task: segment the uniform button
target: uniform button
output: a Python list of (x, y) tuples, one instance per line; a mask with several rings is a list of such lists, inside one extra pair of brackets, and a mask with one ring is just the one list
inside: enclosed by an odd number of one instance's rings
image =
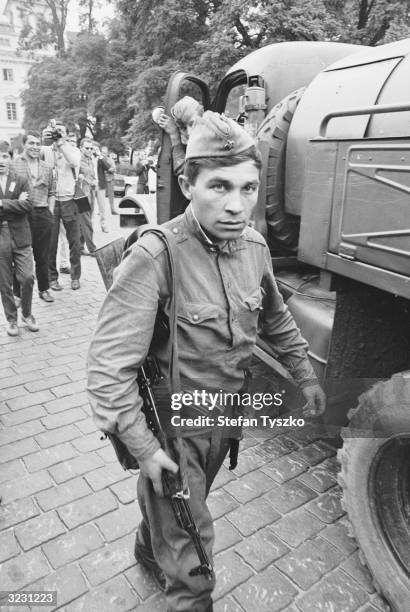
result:
[(175, 226), (172, 231), (173, 231), (174, 234), (177, 234), (178, 232), (178, 230)]
[(199, 318), (200, 317), (196, 314), (193, 315), (193, 320), (197, 321)]

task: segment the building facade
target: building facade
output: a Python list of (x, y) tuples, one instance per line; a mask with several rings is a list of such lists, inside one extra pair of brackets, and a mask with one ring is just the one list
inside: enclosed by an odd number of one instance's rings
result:
[(18, 50), (19, 33), (22, 26), (21, 14), (17, 3), (9, 0), (0, 0), (0, 139), (10, 141), (14, 147), (14, 143), (19, 140), (19, 136), (22, 132), (23, 110), (21, 103), (21, 92), (24, 88), (28, 71), (33, 61)]

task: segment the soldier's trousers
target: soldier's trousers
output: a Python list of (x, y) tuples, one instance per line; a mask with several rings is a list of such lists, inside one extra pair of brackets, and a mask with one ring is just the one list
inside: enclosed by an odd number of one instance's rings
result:
[[(151, 481), (140, 474), (137, 487), (138, 499), (143, 517), (140, 527), (140, 533), (147, 547), (152, 547), (154, 557), (166, 576), (167, 582), (166, 594), (168, 607), (166, 612), (207, 612), (213, 608), (211, 596), (215, 583), (215, 579), (209, 580), (204, 576), (189, 576), (189, 571), (200, 564), (191, 540), (186, 532), (178, 527), (168, 499), (158, 497), (154, 492)], [(229, 449), (229, 439), (223, 436), (226, 432), (224, 427), (215, 427), (212, 433), (182, 439), (187, 461), (187, 478), (190, 491), (190, 505), (194, 520), (200, 532), (202, 542), (210, 560), (212, 561), (212, 549), (214, 541), (214, 533), (212, 517), (206, 503), (206, 499), (213, 481)]]

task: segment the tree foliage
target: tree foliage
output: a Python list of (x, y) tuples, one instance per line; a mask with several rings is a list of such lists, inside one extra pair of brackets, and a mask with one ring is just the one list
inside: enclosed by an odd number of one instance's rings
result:
[[(81, 0), (86, 13), (85, 30), (68, 50), (57, 57), (45, 59), (35, 64), (30, 73), (28, 88), (24, 95), (26, 110), (26, 124), (40, 123), (52, 116), (82, 120), (90, 113), (96, 117), (99, 136), (118, 151), (122, 142), (141, 147), (158, 134), (149, 114), (153, 107), (162, 103), (169, 75), (176, 69), (190, 71), (201, 77), (214, 89), (226, 70), (248, 53), (268, 43), (299, 40), (348, 42), (373, 46), (410, 36), (410, 1), (368, 0), (191, 0), (116, 0), (117, 14), (106, 36), (94, 34), (93, 13), (97, 0)], [(46, 0), (47, 3), (68, 4), (69, 0)]]
[(43, 0), (47, 9), (46, 13), (40, 13), (37, 5), (30, 0), (20, 0), (21, 8), (23, 15), (34, 15), (36, 18), (36, 26), (33, 28), (27, 20), (20, 34), (20, 47), (26, 50), (32, 50), (47, 47), (52, 44), (56, 49), (59, 56), (65, 55), (65, 32), (67, 21), (68, 8), (71, 0)]

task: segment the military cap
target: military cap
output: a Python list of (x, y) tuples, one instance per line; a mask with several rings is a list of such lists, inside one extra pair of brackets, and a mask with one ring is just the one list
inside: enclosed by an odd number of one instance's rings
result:
[(186, 160), (198, 158), (229, 157), (234, 156), (247, 150), (251, 147), (256, 145), (254, 138), (233, 120), (224, 115), (210, 111), (206, 111), (203, 116), (197, 118), (191, 132), (187, 146), (186, 155)]

